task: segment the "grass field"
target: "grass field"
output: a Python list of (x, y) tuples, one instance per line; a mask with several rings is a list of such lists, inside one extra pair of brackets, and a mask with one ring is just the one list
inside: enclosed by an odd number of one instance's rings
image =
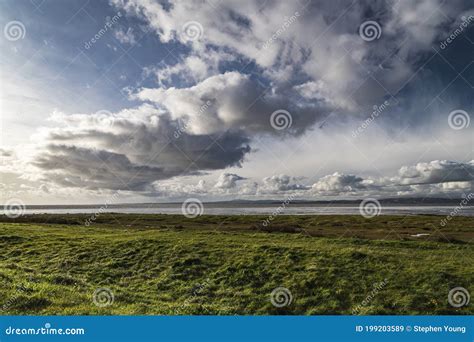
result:
[[(474, 218), (456, 217), (445, 227), (440, 227), (438, 216), (381, 216), (370, 219), (357, 216), (279, 216), (267, 228), (260, 225), (265, 216), (203, 216), (193, 219), (175, 215), (133, 215), (103, 214), (88, 228), (83, 223), (89, 215), (46, 215), (24, 216), (17, 219), (0, 218), (0, 314), (166, 314), (170, 315), (197, 314), (242, 315), (291, 314), (474, 314), (473, 302), (457, 309), (448, 304), (448, 292), (455, 287), (464, 287), (473, 294), (474, 266)], [(286, 297), (272, 297), (272, 291), (279, 287), (287, 288)], [(272, 304), (271, 298), (279, 304), (283, 298), (286, 305), (279, 307)], [(96, 289), (107, 288), (101, 295), (93, 295)]]

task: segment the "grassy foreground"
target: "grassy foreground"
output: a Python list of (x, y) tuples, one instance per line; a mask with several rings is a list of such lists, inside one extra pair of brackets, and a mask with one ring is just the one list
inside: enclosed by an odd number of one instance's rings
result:
[[(131, 215), (103, 214), (88, 228), (83, 223), (89, 215), (46, 215), (24, 216), (14, 220), (0, 216), (0, 314), (198, 314), (243, 315), (256, 314), (474, 314), (473, 303), (456, 309), (448, 304), (448, 291), (455, 287), (464, 287), (473, 295), (474, 261), (474, 218), (456, 217), (445, 227), (439, 227), (440, 216), (381, 216), (371, 219), (352, 216), (279, 216), (267, 227), (260, 226), (263, 216), (206, 216), (190, 219), (175, 215)], [(287, 288), (286, 297), (273, 298), (278, 303), (284, 302), (285, 306), (277, 307), (271, 303), (271, 292), (278, 287)], [(106, 299), (98, 295), (93, 303), (94, 291), (107, 287)]]

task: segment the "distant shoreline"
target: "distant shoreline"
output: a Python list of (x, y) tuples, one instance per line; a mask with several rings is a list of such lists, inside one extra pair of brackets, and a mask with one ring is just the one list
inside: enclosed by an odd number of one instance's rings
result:
[[(108, 208), (172, 208), (181, 207), (182, 201), (177, 202), (162, 202), (158, 203), (154, 202), (146, 203), (124, 203), (108, 204), (104, 203), (84, 204), (75, 204), (67, 205), (63, 204), (39, 205), (26, 205), (25, 209), (91, 209), (100, 208), (105, 206)], [(382, 206), (388, 206), (392, 207), (412, 205), (417, 206), (445, 206), (447, 207), (459, 205), (463, 199), (425, 198), (387, 198), (378, 200)], [(268, 207), (278, 205), (287, 199), (284, 198), (279, 200), (239, 200), (202, 202), (206, 207), (213, 208), (231, 208), (242, 207), (249, 208)], [(287, 204), (288, 207), (350, 207), (357, 206), (361, 203), (362, 199), (355, 200), (332, 200), (316, 201), (294, 200)], [(465, 207), (474, 207), (472, 204)]]
[[(215, 206), (207, 204), (203, 204), (200, 215), (207, 216), (273, 216), (277, 215), (288, 216), (336, 216), (361, 215), (361, 210), (359, 206), (351, 205), (310, 205), (302, 206), (298, 205), (288, 206), (284, 208), (276, 204), (271, 205), (249, 206), (233, 205), (235, 206)], [(178, 215), (183, 216), (183, 208), (179, 205), (174, 204), (163, 206), (113, 207), (109, 206), (93, 207), (76, 207), (28, 208), (23, 211), (22, 215), (63, 215), (65, 216), (78, 214), (93, 215), (101, 215), (107, 213), (125, 215), (129, 214), (152, 215)], [(428, 205), (381, 205), (377, 215), (407, 216), (426, 215), (445, 217), (454, 215), (474, 217), (474, 206), (469, 206), (462, 207), (451, 205), (440, 205), (436, 206)]]

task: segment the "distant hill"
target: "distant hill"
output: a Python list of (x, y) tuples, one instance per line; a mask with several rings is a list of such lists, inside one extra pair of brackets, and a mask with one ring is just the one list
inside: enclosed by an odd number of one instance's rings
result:
[[(106, 206), (108, 208), (135, 208), (172, 207), (181, 206), (183, 202), (168, 202), (164, 203), (131, 203), (109, 204), (105, 205), (104, 203), (73, 205), (27, 205), (27, 209), (70, 208), (97, 208)], [(389, 198), (377, 199), (383, 206), (403, 206), (407, 205), (430, 206), (446, 206), (459, 205), (463, 198), (456, 199), (438, 198), (426, 198), (406, 197), (404, 198)], [(206, 206), (221, 208), (241, 206), (260, 207), (279, 205), (286, 201), (286, 197), (281, 199), (261, 200), (249, 200), (239, 199), (227, 201), (218, 201), (204, 202)], [(353, 200), (319, 200), (315, 201), (303, 200), (293, 200), (286, 206), (298, 206), (302, 207), (311, 206), (358, 206), (362, 199), (355, 199)]]

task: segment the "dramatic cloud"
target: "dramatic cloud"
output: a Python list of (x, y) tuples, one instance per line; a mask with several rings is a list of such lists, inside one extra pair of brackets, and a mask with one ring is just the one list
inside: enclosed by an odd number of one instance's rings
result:
[[(113, 28), (58, 71), (57, 77), (85, 88), (79, 95), (73, 89), (65, 96), (58, 90), (53, 94), (31, 97), (29, 106), (35, 114), (37, 98), (52, 98), (57, 109), (46, 119), (23, 126), (39, 127), (29, 143), (20, 138), (18, 152), (0, 148), (0, 156), (9, 162), (1, 170), (20, 187), (22, 179), (32, 183), (44, 195), (66, 188), (99, 193), (128, 192), (148, 196), (177, 198), (193, 193), (211, 198), (257, 196), (267, 197), (295, 193), (311, 198), (322, 196), (408, 195), (450, 193), (460, 194), (473, 186), (474, 162), (469, 146), (473, 79), (468, 70), (472, 60), (460, 37), (444, 51), (439, 46), (459, 25), (466, 15), (474, 14), (472, 3), (463, 0), (377, 1), (181, 1), (111, 0), (106, 9), (125, 14)], [(463, 109), (465, 126), (458, 129), (448, 119), (450, 111)], [(70, 77), (71, 70), (84, 64), (92, 65), (93, 71), (86, 78), (78, 72)], [(69, 106), (61, 103), (62, 97), (75, 99)], [(17, 117), (12, 112), (9, 124), (15, 128)], [(105, 83), (113, 89), (98, 96)], [(88, 32), (79, 42), (92, 41)], [(119, 93), (120, 101), (110, 99), (111, 94)], [(469, 50), (473, 44), (465, 39)], [(21, 85), (14, 90), (21, 94)], [(101, 84), (89, 91), (95, 83)]]
[(105, 121), (102, 113), (87, 115), (78, 114), (67, 116), (56, 113), (51, 119), (64, 125), (61, 129), (44, 129), (38, 139), (47, 143), (35, 158), (34, 165), (45, 171), (44, 177), (64, 186), (83, 187), (93, 189), (101, 189), (146, 190), (151, 183), (157, 180), (197, 173), (202, 171), (220, 169), (232, 166), (239, 166), (245, 156), (250, 150), (247, 138), (236, 133), (226, 132), (220, 134), (198, 135), (191, 135), (181, 129), (176, 121), (171, 120), (168, 115), (159, 115), (159, 111), (150, 106), (144, 106), (137, 109), (118, 113), (113, 116), (109, 115)]
[[(176, 41), (189, 45), (196, 54), (204, 56), (210, 51), (234, 51), (237, 58), (245, 58), (256, 63), (270, 83), (275, 94), (287, 92), (290, 85), (301, 91), (306, 98), (320, 99), (332, 104), (337, 108), (356, 109), (360, 106), (378, 104), (380, 97), (395, 92), (415, 74), (417, 61), (421, 54), (429, 50), (434, 42), (444, 34), (443, 29), (456, 20), (457, 16), (469, 8), (466, 1), (425, 0), (417, 2), (400, 1), (362, 2), (348, 3), (344, 1), (299, 2), (275, 1), (268, 2), (248, 1), (244, 4), (237, 1), (219, 2), (215, 5), (189, 1), (185, 2), (173, 2), (167, 5), (141, 0), (114, 0), (115, 5), (147, 21), (164, 43)], [(358, 28), (368, 19), (378, 22), (378, 39), (368, 42), (359, 36)], [(195, 38), (190, 41), (185, 28), (188, 23), (194, 23)]]
[(212, 76), (192, 87), (186, 88), (170, 88), (142, 89), (136, 96), (141, 100), (150, 101), (164, 108), (171, 116), (175, 120), (181, 119), (186, 121), (186, 130), (192, 134), (213, 134), (230, 130), (238, 130), (247, 132), (248, 134), (265, 132), (278, 133), (271, 124), (271, 114), (281, 108), (286, 108), (293, 118), (293, 124), (288, 130), (296, 135), (311, 127), (318, 116), (315, 106), (290, 104), (291, 97), (286, 97), (264, 94), (260, 86), (251, 80), (248, 75), (244, 75), (237, 72), (227, 72), (220, 75)]

